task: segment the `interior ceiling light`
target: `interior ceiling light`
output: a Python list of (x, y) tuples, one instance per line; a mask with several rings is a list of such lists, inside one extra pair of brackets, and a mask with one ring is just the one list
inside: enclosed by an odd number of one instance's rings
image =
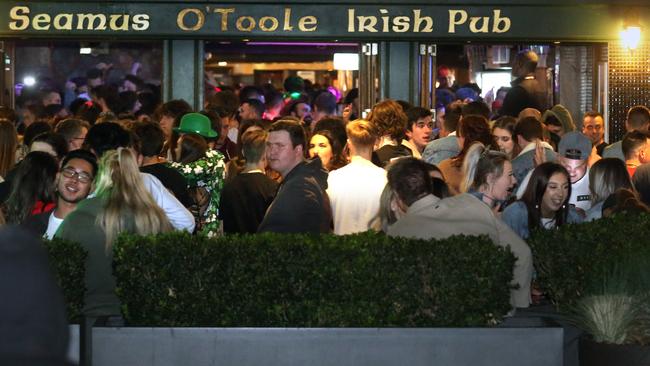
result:
[(354, 71), (359, 69), (359, 55), (356, 53), (334, 53), (333, 61), (334, 69), (339, 70), (350, 70)]

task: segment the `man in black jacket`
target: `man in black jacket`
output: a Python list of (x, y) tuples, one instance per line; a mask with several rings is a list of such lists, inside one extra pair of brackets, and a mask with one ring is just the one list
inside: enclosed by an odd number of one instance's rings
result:
[(257, 232), (304, 232), (319, 233), (331, 231), (331, 210), (328, 197), (325, 191), (327, 187), (327, 173), (323, 168), (319, 157), (306, 163), (304, 156), (306, 141), (305, 131), (299, 123), (290, 119), (283, 119), (274, 123), (270, 129), (267, 141), (267, 159), (270, 167), (282, 175), (283, 181), (279, 188), (275, 198), (269, 207)]
[(516, 55), (512, 69), (512, 75), (516, 78), (511, 82), (512, 87), (508, 92), (500, 109), (499, 114), (517, 117), (522, 110), (526, 108), (534, 108), (542, 112), (547, 109), (544, 92), (540, 83), (536, 80), (534, 75), (538, 62), (538, 57), (536, 53), (530, 50), (523, 50)]

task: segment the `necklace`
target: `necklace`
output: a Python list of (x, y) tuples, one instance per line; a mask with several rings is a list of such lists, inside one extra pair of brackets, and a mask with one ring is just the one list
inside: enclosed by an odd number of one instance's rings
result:
[(490, 201), (489, 205), (492, 209), (495, 205), (495, 203), (498, 201), (495, 198), (488, 195), (484, 193), (483, 192), (483, 197), (489, 199)]

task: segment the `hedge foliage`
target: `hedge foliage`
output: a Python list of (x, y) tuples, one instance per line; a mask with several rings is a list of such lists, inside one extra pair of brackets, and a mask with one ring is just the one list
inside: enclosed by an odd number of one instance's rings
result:
[(510, 310), (509, 293), (514, 257), (510, 252), (496, 246), (486, 237), (455, 237), (438, 241), (408, 240), (369, 233), (340, 237), (330, 235), (322, 236), (267, 234), (210, 238), (177, 232), (158, 236), (121, 236), (114, 246), (114, 270), (127, 324), (135, 326), (268, 327), (413, 327), (480, 326), (490, 325)]
[(85, 262), (87, 253), (79, 244), (56, 238), (50, 241), (45, 240), (44, 245), (48, 255), (51, 268), (57, 282), (61, 288), (66, 302), (66, 310), (69, 323), (80, 323), (84, 301), (85, 285), (84, 281), (85, 271)]
[(539, 282), (557, 306), (563, 309), (567, 309), (574, 305), (576, 300), (583, 296), (588, 289), (602, 285), (603, 278), (607, 272), (619, 264), (627, 262), (631, 256), (650, 256), (650, 216), (644, 214), (634, 216), (620, 215), (577, 225), (568, 225), (556, 230), (544, 230), (533, 233), (529, 243), (533, 252), (534, 262), (539, 278)]

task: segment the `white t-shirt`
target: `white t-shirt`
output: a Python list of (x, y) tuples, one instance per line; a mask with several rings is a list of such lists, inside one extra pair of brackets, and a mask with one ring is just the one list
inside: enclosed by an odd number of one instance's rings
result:
[(555, 218), (541, 218), (542, 227), (545, 229), (549, 230), (550, 229), (554, 229), (556, 226)]
[(195, 225), (194, 217), (166, 187), (153, 175), (146, 173), (140, 173), (145, 187), (150, 193), (158, 205), (164, 212), (172, 225), (177, 230), (186, 230), (189, 232), (193, 232)]
[(370, 227), (369, 222), (378, 214), (381, 194), (387, 182), (386, 171), (376, 166), (368, 160), (355, 156), (349, 164), (342, 168), (330, 172), (328, 178), (328, 187), (327, 192), (330, 199), (334, 223), (334, 234), (341, 235), (367, 231)]
[[(173, 194), (162, 184), (158, 178), (150, 174), (139, 172), (144, 185), (151, 195), (154, 200), (166, 215), (172, 226), (177, 230), (185, 230), (191, 233), (195, 227), (194, 217), (191, 212), (184, 207)], [(87, 196), (91, 198), (96, 196), (95, 191)]]
[(571, 185), (571, 196), (568, 203), (572, 204), (586, 212), (591, 208), (591, 194), (589, 188), (589, 169), (587, 169), (584, 176), (580, 180), (576, 182)]
[(51, 240), (54, 236), (59, 227), (63, 221), (63, 219), (60, 219), (55, 216), (54, 213), (55, 210), (53, 210), (49, 217), (47, 229), (45, 234), (45, 238), (49, 240)]

